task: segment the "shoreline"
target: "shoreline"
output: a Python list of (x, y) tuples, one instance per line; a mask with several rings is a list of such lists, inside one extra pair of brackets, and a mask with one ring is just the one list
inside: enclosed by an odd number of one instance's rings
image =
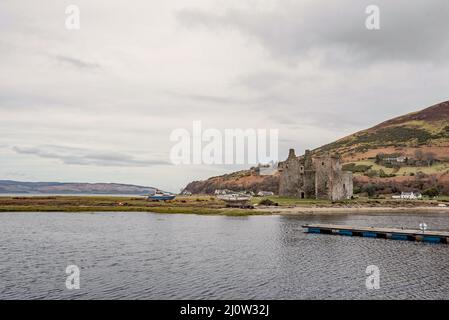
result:
[(332, 202), (324, 200), (301, 200), (293, 198), (286, 198), (275, 196), (269, 199), (277, 206), (269, 206), (257, 204), (264, 198), (252, 199), (253, 209), (227, 208), (225, 202), (214, 197), (205, 195), (185, 197), (179, 196), (174, 200), (165, 202), (155, 202), (149, 201), (142, 197), (87, 196), (50, 196), (16, 197), (0, 197), (0, 213), (9, 212), (91, 212), (149, 212), (161, 214), (186, 214), (209, 215), (236, 216), (271, 215), (283, 215), (287, 216), (302, 215), (347, 215), (406, 214), (410, 213), (419, 214), (449, 214), (449, 206), (439, 206), (448, 200), (436, 201), (418, 201), (402, 202), (386, 200), (360, 199), (341, 202)]
[(208, 208), (157, 207), (145, 208), (132, 208), (122, 207), (118, 208), (106, 207), (53, 207), (39, 208), (33, 207), (9, 208), (0, 206), (0, 215), (3, 213), (96, 213), (144, 213), (167, 214), (186, 214), (220, 216), (309, 216), (350, 215), (373, 215), (396, 214), (449, 214), (449, 207), (344, 207), (308, 207), (304, 206), (290, 207), (257, 207), (254, 209), (244, 209), (222, 208), (218, 209)]
[(353, 214), (370, 215), (394, 213), (408, 214), (413, 213), (433, 214), (434, 213), (444, 213), (449, 214), (449, 207), (427, 207), (423, 206), (411, 207), (344, 207), (346, 208), (338, 207), (301, 207), (292, 207), (288, 208), (284, 207), (270, 208), (257, 208), (257, 210), (270, 212), (273, 215), (284, 215), (288, 216), (297, 215), (299, 216), (304, 215), (349, 215)]

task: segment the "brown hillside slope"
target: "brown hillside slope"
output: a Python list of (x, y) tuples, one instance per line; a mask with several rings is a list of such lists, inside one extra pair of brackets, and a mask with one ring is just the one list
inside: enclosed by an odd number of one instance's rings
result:
[(362, 160), (374, 157), (379, 153), (400, 153), (407, 156), (413, 156), (418, 148), (425, 152), (432, 152), (440, 159), (449, 159), (449, 100), (422, 110), (401, 116), (381, 123), (371, 128), (356, 133), (321, 147), (314, 150), (315, 153), (321, 153), (327, 151), (340, 154), (345, 162)]
[(374, 127), (372, 129), (385, 127), (393, 125), (398, 125), (410, 122), (411, 121), (415, 121), (438, 122), (444, 120), (449, 121), (449, 101), (446, 101), (427, 108), (417, 112), (414, 112), (401, 116), (388, 120)]
[(213, 194), (216, 189), (227, 189), (235, 191), (252, 191), (256, 193), (260, 191), (271, 191), (277, 194), (279, 181), (278, 175), (268, 176), (260, 175), (254, 170), (244, 170), (229, 174), (221, 175), (223, 176), (212, 177), (206, 180), (200, 181), (194, 181), (188, 184), (185, 189), (195, 194)]

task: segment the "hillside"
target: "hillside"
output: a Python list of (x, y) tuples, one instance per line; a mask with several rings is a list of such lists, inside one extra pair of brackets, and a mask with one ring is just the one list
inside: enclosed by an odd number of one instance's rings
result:
[[(449, 194), (449, 100), (416, 112), (397, 117), (313, 150), (314, 155), (326, 152), (337, 153), (341, 155), (345, 170), (353, 171), (354, 175), (355, 192), (395, 193), (401, 191), (422, 191), (435, 187), (442, 193)], [(260, 176), (255, 170), (246, 170), (191, 183), (185, 188), (193, 193), (212, 193), (216, 189), (246, 190), (255, 192), (263, 190), (277, 192), (278, 176)]]
[(70, 194), (117, 194), (136, 195), (153, 193), (156, 189), (152, 187), (146, 187), (133, 185), (110, 183), (69, 183), (47, 182), (24, 182), (5, 180), (0, 180), (0, 194)]
[(277, 175), (267, 176), (259, 175), (257, 171), (253, 169), (245, 170), (210, 178), (203, 181), (194, 181), (188, 184), (184, 189), (195, 194), (211, 194), (218, 189), (228, 189), (236, 191), (251, 191), (255, 192), (264, 191), (271, 191), (277, 194), (279, 184)]
[(399, 153), (405, 156), (413, 157), (418, 149), (425, 153), (431, 152), (438, 158), (442, 160), (449, 160), (449, 101), (447, 101), (428, 108), (386, 121), (366, 130), (361, 131), (321, 147), (314, 150), (315, 153), (321, 153), (327, 151), (340, 154), (345, 162), (366, 160), (374, 157), (380, 153), (388, 154)]

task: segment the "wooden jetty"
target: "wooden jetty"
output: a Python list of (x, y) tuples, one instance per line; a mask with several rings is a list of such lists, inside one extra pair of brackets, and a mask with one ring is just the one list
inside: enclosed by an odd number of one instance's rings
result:
[(362, 227), (345, 225), (323, 224), (311, 224), (301, 226), (306, 229), (306, 232), (310, 233), (327, 234), (347, 236), (353, 236), (399, 240), (418, 241), (434, 243), (440, 243), (449, 244), (449, 231), (425, 231), (409, 229), (390, 228), (370, 227)]

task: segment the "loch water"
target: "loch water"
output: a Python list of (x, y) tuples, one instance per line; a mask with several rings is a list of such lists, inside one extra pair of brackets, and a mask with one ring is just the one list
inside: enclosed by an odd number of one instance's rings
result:
[[(430, 229), (449, 230), (449, 216), (441, 214), (409, 214), (298, 216), (258, 216), (238, 217), (141, 213), (0, 213), (0, 299), (449, 299), (449, 245), (304, 233), (301, 225), (309, 223), (329, 223), (368, 226), (418, 228), (419, 222), (426, 222)], [(66, 267), (75, 264), (80, 270), (80, 288), (73, 290), (66, 289)], [(368, 290), (366, 268), (372, 265), (379, 267), (380, 288)]]

